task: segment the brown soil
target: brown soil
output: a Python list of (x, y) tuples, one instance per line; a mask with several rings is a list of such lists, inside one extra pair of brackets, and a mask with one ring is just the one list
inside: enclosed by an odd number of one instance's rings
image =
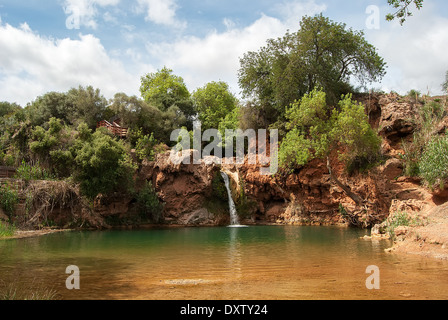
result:
[(420, 216), (427, 222), (420, 226), (402, 228), (403, 234), (399, 235), (392, 248), (387, 250), (390, 252), (412, 254), (443, 260), (448, 260), (448, 202), (443, 205), (437, 206), (426, 211), (421, 212)]

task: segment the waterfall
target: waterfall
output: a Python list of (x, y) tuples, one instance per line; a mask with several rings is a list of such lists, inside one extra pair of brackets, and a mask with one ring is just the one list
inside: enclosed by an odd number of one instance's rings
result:
[(229, 205), (231, 220), (231, 226), (237, 226), (239, 225), (239, 221), (236, 209), (235, 204), (233, 200), (231, 191), (230, 187), (230, 183), (229, 178), (227, 174), (223, 172), (221, 172), (221, 174), (223, 178), (227, 189), (229, 201)]

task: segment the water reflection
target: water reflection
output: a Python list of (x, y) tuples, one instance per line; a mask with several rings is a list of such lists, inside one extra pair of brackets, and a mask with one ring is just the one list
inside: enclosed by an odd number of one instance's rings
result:
[[(57, 234), (39, 238), (0, 242), (0, 283), (19, 280), (25, 282), (37, 277), (39, 281), (52, 288), (56, 286), (63, 299), (261, 299), (395, 299), (400, 298), (419, 299), (448, 299), (448, 262), (418, 259), (414, 257), (389, 255), (383, 252), (390, 245), (385, 242), (374, 242), (361, 239), (365, 231), (341, 228), (311, 227), (252, 227), (246, 228), (200, 228), (161, 230), (92, 232)], [(66, 291), (64, 287), (66, 277), (65, 268), (69, 265), (78, 265), (81, 270), (81, 290), (77, 292)], [(376, 292), (367, 290), (365, 286), (366, 275), (365, 270), (368, 265), (377, 265), (381, 271), (381, 290)]]
[(237, 279), (242, 279), (242, 257), (243, 255), (241, 247), (241, 241), (238, 235), (243, 230), (240, 228), (228, 228), (229, 232), (228, 256), (228, 267), (232, 272), (233, 276)]

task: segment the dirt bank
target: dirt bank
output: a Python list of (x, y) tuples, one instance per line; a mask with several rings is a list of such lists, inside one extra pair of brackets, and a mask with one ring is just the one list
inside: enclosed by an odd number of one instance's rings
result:
[(399, 227), (398, 232), (397, 239), (394, 243), (393, 247), (387, 250), (388, 252), (392, 253), (420, 255), (426, 257), (444, 260), (448, 260), (448, 203), (420, 212), (419, 217), (424, 221), (422, 225), (407, 227)]

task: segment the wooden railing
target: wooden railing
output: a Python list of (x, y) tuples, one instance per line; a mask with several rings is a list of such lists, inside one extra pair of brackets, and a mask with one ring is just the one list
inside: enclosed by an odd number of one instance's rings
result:
[(16, 168), (12, 167), (0, 166), (0, 178), (13, 178), (16, 173)]
[(105, 120), (98, 122), (97, 127), (97, 128), (104, 127), (108, 129), (112, 134), (119, 137), (124, 138), (127, 136), (128, 130), (127, 128), (124, 128), (115, 123), (111, 124), (111, 123)]

